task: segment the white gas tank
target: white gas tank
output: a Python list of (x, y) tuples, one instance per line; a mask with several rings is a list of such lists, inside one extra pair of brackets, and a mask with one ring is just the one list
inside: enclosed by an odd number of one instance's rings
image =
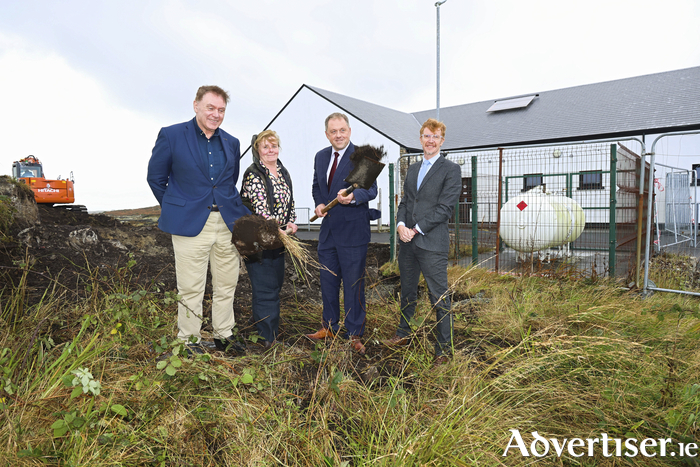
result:
[(543, 192), (542, 187), (536, 187), (509, 200), (501, 209), (500, 236), (507, 245), (515, 250), (522, 252), (532, 252), (560, 246), (573, 241), (579, 237), (585, 226), (585, 213), (578, 203), (568, 197)]

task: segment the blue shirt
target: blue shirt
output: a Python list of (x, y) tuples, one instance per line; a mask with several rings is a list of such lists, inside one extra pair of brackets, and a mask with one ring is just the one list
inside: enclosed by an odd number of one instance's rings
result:
[[(209, 169), (209, 175), (212, 186), (223, 170), (226, 160), (218, 127), (209, 139), (199, 127), (195, 119), (195, 123), (199, 150), (203, 160), (207, 162)], [(216, 205), (216, 200), (213, 201)]]

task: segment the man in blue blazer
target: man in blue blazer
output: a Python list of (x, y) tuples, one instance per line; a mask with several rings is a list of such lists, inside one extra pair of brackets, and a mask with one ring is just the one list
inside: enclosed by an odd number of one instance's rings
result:
[(401, 314), (399, 326), (394, 337), (385, 341), (385, 345), (394, 346), (408, 345), (412, 331), (410, 324), (415, 312), (417, 300), (417, 289), (421, 271), (427, 283), (431, 304), (436, 311), (435, 344), (436, 364), (445, 363), (452, 352), (453, 338), (453, 325), (447, 275), (449, 244), (449, 221), (461, 191), (461, 170), (459, 165), (447, 159), (439, 153), (444, 140), (446, 127), (443, 123), (431, 118), (424, 123), (420, 130), (420, 139), (424, 154), (423, 161), (410, 165), (405, 178), (403, 196), (397, 212), (397, 232), (402, 243), (398, 257), (401, 283)]
[[(315, 333), (306, 335), (313, 341), (333, 336), (339, 331), (340, 311), (339, 295), (341, 279), (343, 283), (346, 337), (351, 339), (353, 349), (362, 354), (366, 353), (360, 337), (364, 334), (366, 308), (364, 283), (367, 249), (370, 238), (370, 213), (368, 202), (377, 197), (377, 186), (376, 181), (369, 190), (356, 188), (348, 197), (341, 194), (351, 185), (344, 181), (354, 166), (350, 158), (355, 148), (350, 141), (351, 131), (347, 115), (335, 112), (325, 119), (325, 132), (331, 146), (320, 151), (315, 155), (312, 193), (316, 205), (315, 214), (323, 219), (319, 233), (318, 256), (322, 268), (320, 274), (323, 308), (322, 327)], [(322, 212), (323, 208), (337, 197), (340, 203), (326, 213)]]
[(221, 350), (244, 351), (232, 338), (232, 329), (235, 324), (233, 301), (239, 273), (240, 255), (231, 242), (233, 223), (240, 217), (251, 213), (243, 205), (235, 185), (239, 176), (240, 141), (219, 128), (223, 121), (229, 94), (218, 86), (203, 86), (198, 89), (193, 105), (195, 117), (190, 121), (162, 128), (159, 133), (149, 162), (147, 179), (153, 193), (161, 206), (161, 214), (158, 225), (160, 229), (172, 235), (178, 292), (181, 298), (178, 305), (178, 338), (187, 344), (189, 353), (205, 353), (200, 344), (200, 331), (203, 318), (202, 304), (209, 262), (211, 266), (213, 292), (212, 309), (212, 323), (216, 346)]

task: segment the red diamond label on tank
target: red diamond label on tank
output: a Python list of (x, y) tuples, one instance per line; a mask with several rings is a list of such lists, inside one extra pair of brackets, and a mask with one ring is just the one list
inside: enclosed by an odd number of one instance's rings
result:
[(519, 208), (522, 212), (528, 205), (523, 201), (521, 201), (521, 202), (517, 204), (518, 210)]

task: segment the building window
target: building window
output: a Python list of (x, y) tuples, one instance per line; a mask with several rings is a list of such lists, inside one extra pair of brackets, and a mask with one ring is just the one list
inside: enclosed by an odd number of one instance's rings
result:
[(579, 174), (579, 190), (588, 190), (603, 189), (602, 180), (602, 171), (593, 171), (591, 172), (583, 172)]
[(522, 192), (526, 192), (533, 188), (538, 186), (543, 185), (543, 174), (526, 174), (523, 178), (523, 187)]
[(691, 186), (700, 186), (700, 164), (693, 164), (692, 167), (693, 174), (691, 174)]

